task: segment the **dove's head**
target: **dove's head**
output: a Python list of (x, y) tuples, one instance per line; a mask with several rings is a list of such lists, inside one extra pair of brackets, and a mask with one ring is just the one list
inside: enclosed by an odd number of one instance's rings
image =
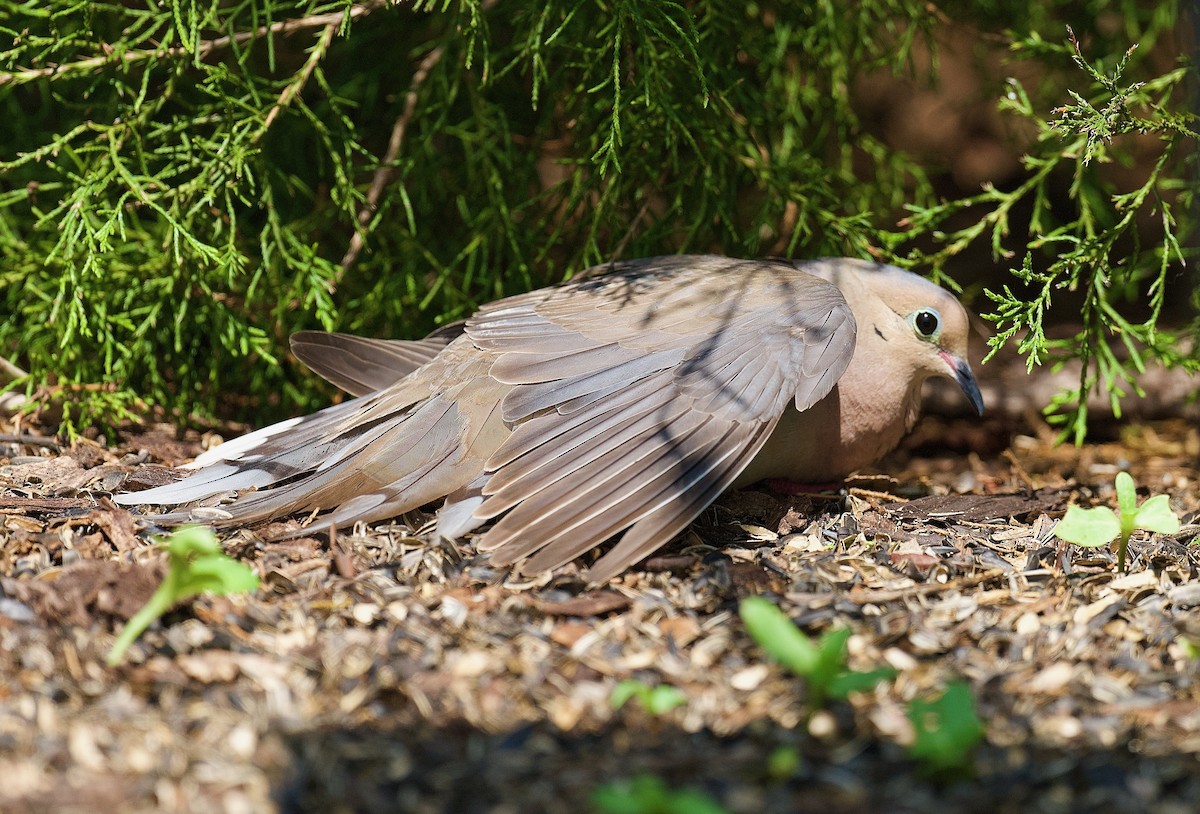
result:
[(982, 397), (968, 361), (968, 342), (972, 327), (969, 313), (951, 293), (915, 274), (895, 267), (848, 259), (829, 259), (799, 266), (834, 283), (842, 292), (855, 315), (858, 333), (855, 353), (879, 358), (879, 371), (906, 368), (915, 381), (933, 376), (955, 379), (978, 414), (984, 413)]

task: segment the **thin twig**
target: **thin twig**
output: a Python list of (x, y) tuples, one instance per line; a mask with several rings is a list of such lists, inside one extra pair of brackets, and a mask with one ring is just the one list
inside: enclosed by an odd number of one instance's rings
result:
[(628, 244), (632, 238), (638, 226), (647, 214), (653, 200), (653, 196), (649, 194), (643, 204), (630, 222), (623, 236), (611, 254), (612, 260), (619, 260)]
[(53, 438), (25, 433), (13, 434), (6, 433), (0, 435), (0, 443), (9, 443), (30, 446), (44, 447), (56, 452), (61, 450), (60, 442)]
[(286, 86), (264, 120), (259, 136), (263, 135), (282, 111), (304, 88), (314, 72), (317, 65), (327, 52), (332, 42), (333, 37), (340, 24), (339, 20), (327, 24), (321, 38), (313, 49), (300, 74)]
[[(347, 17), (353, 20), (387, 5), (389, 0), (368, 0), (342, 12), (335, 12), (279, 21), (250, 31), (239, 32), (199, 42), (194, 53), (202, 58), (233, 43), (242, 43), (270, 34), (287, 34), (295, 31), (332, 25), (339, 26)], [(183, 45), (153, 50), (133, 50), (93, 57), (72, 62), (0, 74), (0, 86), (7, 84), (22, 84), (42, 78), (70, 72), (86, 72), (120, 62), (133, 63), (148, 60), (192, 55), (193, 51)]]
[(444, 46), (438, 46), (429, 52), (418, 65), (407, 93), (402, 111), (394, 123), (384, 156), (373, 176), (366, 200), (358, 214), (358, 227), (352, 237), (348, 248), (340, 264), (341, 268), (334, 282), (334, 286), (339, 285), (345, 273), (356, 260), (364, 247), (364, 228), (375, 212), (384, 191), (394, 175), (393, 163), (399, 154), (405, 134), (415, 112), (420, 88), (444, 54)]
[[(0, 415), (8, 416), (16, 413), (29, 401), (23, 393), (9, 391), (0, 393)], [(4, 357), (0, 357), (0, 388), (29, 375), (25, 371)]]
[(992, 569), (981, 573), (965, 576), (942, 583), (923, 583), (905, 588), (889, 590), (874, 590), (862, 588), (856, 588), (844, 594), (842, 598), (856, 604), (878, 603), (895, 601), (953, 590), (973, 587), (1007, 575), (1003, 569)]
[(9, 391), (0, 393), (0, 416), (9, 416), (17, 414), (29, 401), (22, 393), (13, 392)]
[[(373, 176), (366, 200), (357, 215), (358, 226), (352, 236), (347, 250), (340, 264), (341, 268), (330, 285), (331, 292), (340, 284), (347, 270), (355, 263), (365, 244), (365, 228), (374, 214), (385, 190), (394, 175), (394, 163), (399, 154), (408, 127), (415, 113), (420, 88), (444, 55), (444, 46), (437, 46), (426, 55), (418, 65), (406, 95), (404, 107), (394, 124), (384, 156)], [(480, 7), (481, 12), (486, 12), (496, 5), (499, 0), (484, 0)]]
[(6, 384), (24, 377), (29, 374), (4, 357), (0, 357), (0, 384)]

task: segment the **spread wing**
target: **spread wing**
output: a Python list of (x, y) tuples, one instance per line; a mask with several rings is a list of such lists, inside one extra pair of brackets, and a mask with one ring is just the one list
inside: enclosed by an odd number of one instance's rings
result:
[[(667, 257), (614, 265), (608, 275), (503, 300), (481, 309), (444, 351), (429, 345), (396, 344), (301, 336), (314, 370), (361, 397), (313, 415), (269, 427), (217, 448), (196, 461), (200, 471), (183, 482), (121, 498), (122, 503), (183, 502), (231, 489), (257, 488), (225, 506), (232, 522), (252, 522), (297, 511), (327, 510), (326, 520), (340, 526), (394, 515), (448, 494), (461, 514), (450, 526), (467, 530), (483, 519), (500, 518), (479, 542), (499, 565), (527, 558), (526, 572), (555, 567), (620, 534), (622, 538), (590, 571), (592, 581), (604, 581), (668, 541), (700, 513), (753, 460), (786, 408), (806, 409), (828, 394), (847, 366), (854, 349), (854, 317), (836, 287), (786, 263), (707, 257)], [(398, 382), (406, 366), (419, 363), (417, 371)]]
[(467, 323), (467, 335), (478, 348), (498, 354), (489, 375), (512, 388), (501, 404), (504, 420), (515, 425), (512, 435), (487, 462), (488, 477), (478, 518), (501, 517), (479, 542), (499, 565), (530, 557), (523, 569), (530, 572), (558, 566), (623, 531), (622, 539), (590, 570), (589, 580), (603, 582), (668, 541), (696, 517), (753, 459), (790, 403), (803, 411), (827, 394), (844, 371), (853, 352), (855, 324), (849, 308), (836, 287), (783, 263), (690, 257), (653, 259), (616, 266), (614, 274), (532, 297), (513, 298), (484, 308)]

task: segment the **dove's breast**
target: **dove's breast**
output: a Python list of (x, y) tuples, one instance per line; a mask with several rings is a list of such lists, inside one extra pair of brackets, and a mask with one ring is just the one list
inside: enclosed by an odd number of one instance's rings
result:
[(735, 489), (768, 478), (782, 478), (803, 483), (826, 484), (839, 481), (855, 471), (871, 465), (896, 447), (915, 422), (919, 414), (922, 381), (904, 378), (891, 379), (880, 371), (857, 370), (853, 360), (844, 377), (830, 394), (807, 410), (800, 411), (789, 405), (767, 442), (734, 483)]

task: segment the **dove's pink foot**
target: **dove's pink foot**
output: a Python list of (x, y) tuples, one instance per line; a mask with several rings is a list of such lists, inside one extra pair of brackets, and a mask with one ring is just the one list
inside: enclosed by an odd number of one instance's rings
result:
[(772, 491), (789, 496), (828, 494), (837, 495), (843, 485), (842, 482), (816, 483), (803, 483), (784, 478), (768, 478), (763, 481)]

